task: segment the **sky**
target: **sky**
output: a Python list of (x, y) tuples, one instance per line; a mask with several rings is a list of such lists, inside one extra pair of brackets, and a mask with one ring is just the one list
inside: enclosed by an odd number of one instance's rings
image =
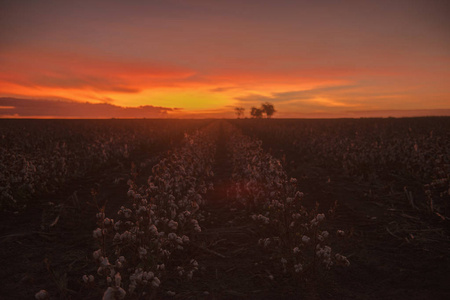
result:
[(117, 0), (63, 1), (37, 0), (0, 0), (0, 117), (72, 118), (147, 117), (170, 118), (235, 118), (234, 107), (244, 107), (247, 117), (252, 107), (258, 107), (264, 102), (271, 102), (277, 111), (273, 116), (281, 118), (450, 115), (450, 2), (446, 0), (394, 0), (386, 1), (348, 0), (289, 1), (247, 0), (175, 0), (121, 1)]

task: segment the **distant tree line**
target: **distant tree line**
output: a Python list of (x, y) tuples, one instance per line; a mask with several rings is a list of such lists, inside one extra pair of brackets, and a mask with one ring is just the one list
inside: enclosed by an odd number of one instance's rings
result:
[[(270, 102), (266, 102), (262, 104), (260, 108), (252, 107), (250, 113), (251, 117), (254, 118), (263, 118), (264, 114), (267, 118), (271, 118), (272, 116), (276, 111), (273, 105), (274, 104), (268, 103)], [(239, 118), (244, 115), (245, 108), (241, 107), (235, 107), (235, 112), (237, 116), (237, 118)]]

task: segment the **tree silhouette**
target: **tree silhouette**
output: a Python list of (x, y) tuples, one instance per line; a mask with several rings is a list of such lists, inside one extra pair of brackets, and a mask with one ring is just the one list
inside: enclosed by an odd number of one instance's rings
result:
[(245, 108), (241, 107), (235, 107), (235, 112), (237, 116), (238, 119), (242, 116), (244, 115)]
[(271, 118), (272, 116), (276, 111), (274, 108), (273, 104), (269, 103), (270, 102), (265, 102), (261, 107), (262, 112), (266, 114), (267, 118)]
[(252, 107), (251, 112), (251, 116), (254, 118), (262, 118), (263, 110), (258, 108)]

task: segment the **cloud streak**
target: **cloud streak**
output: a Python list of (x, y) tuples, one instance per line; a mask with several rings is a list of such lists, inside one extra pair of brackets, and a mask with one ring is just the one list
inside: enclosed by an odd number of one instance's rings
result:
[(71, 101), (62, 101), (27, 99), (5, 98), (0, 98), (0, 117), (5, 118), (25, 118), (29, 117), (46, 118), (50, 117), (55, 118), (162, 118), (167, 117), (169, 112), (177, 111), (178, 109), (151, 106), (149, 105), (137, 107), (123, 107), (105, 103), (83, 103)]
[(39, 89), (67, 89), (88, 90), (102, 92), (111, 92), (127, 94), (139, 93), (144, 89), (149, 87), (172, 86), (175, 81), (193, 76), (195, 72), (189, 69), (168, 64), (122, 60), (115, 60), (70, 53), (57, 53), (37, 51), (32, 54), (20, 52), (7, 52), (0, 53), (0, 80), (25, 87)]
[(236, 97), (236, 100), (246, 103), (253, 104), (261, 102), (270, 102), (283, 105), (284, 104), (294, 105), (298, 108), (320, 109), (324, 109), (336, 107), (351, 107), (356, 105), (337, 100), (336, 101), (332, 95), (339, 92), (351, 90), (358, 86), (346, 85), (343, 86), (334, 86), (322, 87), (313, 89), (296, 91), (291, 91), (272, 93), (268, 96), (256, 94), (250, 94), (239, 97)]

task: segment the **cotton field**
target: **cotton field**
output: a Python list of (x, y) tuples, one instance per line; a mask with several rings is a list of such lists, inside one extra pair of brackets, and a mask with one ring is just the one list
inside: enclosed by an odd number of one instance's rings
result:
[(450, 293), (447, 286), (429, 290), (429, 284), (444, 284), (448, 267), (449, 175), (449, 118), (423, 118), (419, 119), (329, 120), (176, 120), (34, 121), (2, 120), (0, 130), (0, 181), (2, 223), (0, 256), (5, 267), (0, 274), (6, 281), (0, 290), (2, 299), (227, 299), (384, 299), (397, 298), (404, 299), (443, 298)]

